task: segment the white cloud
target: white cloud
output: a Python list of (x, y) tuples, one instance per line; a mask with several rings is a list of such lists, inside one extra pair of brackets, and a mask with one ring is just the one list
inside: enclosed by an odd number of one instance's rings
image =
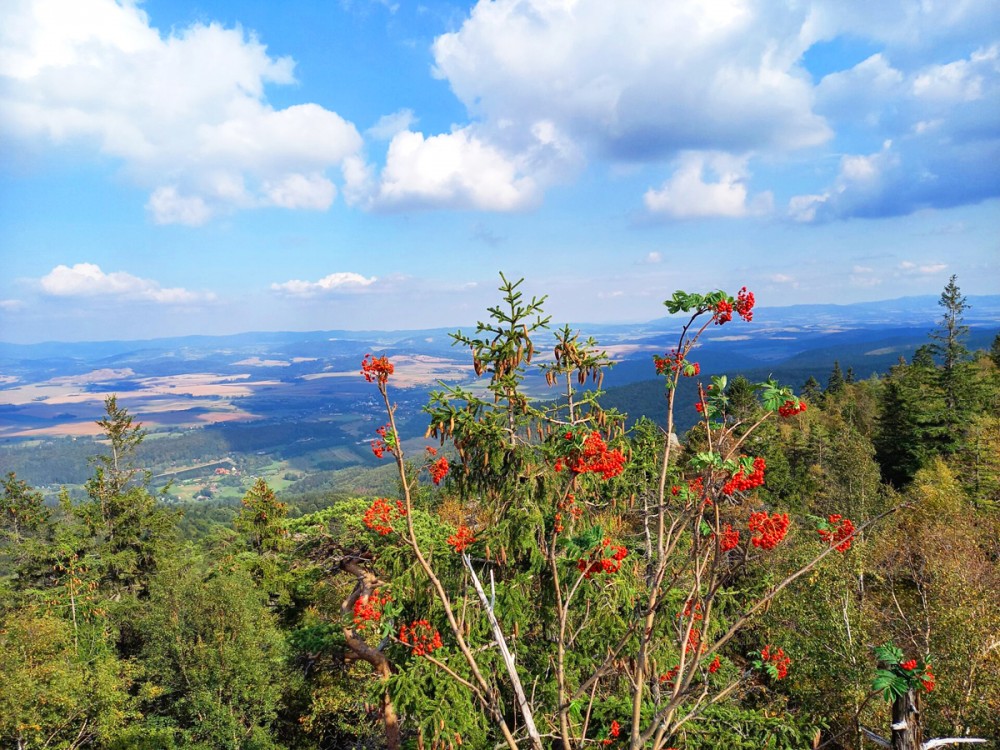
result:
[(536, 121), (551, 120), (560, 131), (602, 153), (627, 160), (657, 159), (684, 150), (707, 149), (743, 152), (755, 148), (790, 149), (824, 142), (831, 134), (822, 118), (813, 113), (811, 86), (796, 64), (803, 49), (797, 34), (806, 17), (802, 8), (772, 12), (747, 0), (728, 0), (719, 2), (642, 0), (556, 2), (552, 0), (480, 0), (459, 30), (439, 37), (433, 45), (436, 69), (473, 115), (494, 127), (505, 121), (510, 128), (525, 131)]
[(891, 141), (886, 141), (880, 151), (866, 155), (846, 155), (841, 158), (839, 173), (832, 187), (826, 193), (791, 197), (789, 204), (789, 214), (793, 219), (803, 222), (832, 218), (839, 215), (877, 216), (884, 212), (883, 200), (894, 197), (886, 194), (885, 186), (895, 181), (901, 165), (901, 159)]
[(786, 274), (778, 273), (779, 274), (774, 274), (769, 277), (772, 282), (777, 283), (795, 283), (795, 278), (791, 276)]
[(270, 284), (272, 290), (286, 295), (300, 297), (311, 297), (323, 294), (341, 292), (355, 292), (362, 291), (370, 287), (377, 281), (376, 277), (368, 277), (352, 272), (335, 272), (314, 282), (299, 280), (291, 280), (286, 282)]
[[(974, 68), (971, 60), (958, 60), (947, 64), (930, 66), (915, 76), (912, 82), (912, 93), (917, 97), (947, 102), (972, 101), (983, 96), (983, 78), (973, 72)], [(997, 48), (992, 48), (992, 58), (996, 59)]]
[(254, 35), (215, 24), (198, 24), (162, 35), (134, 2), (107, 0), (16, 0), (0, 10), (0, 125), (7, 137), (92, 149), (121, 163), (128, 178), (152, 191), (147, 206), (155, 222), (198, 225), (220, 212), (266, 206), (321, 210), (329, 206), (337, 192), (324, 173), (359, 151), (363, 142), (355, 127), (335, 113), (312, 103), (276, 109), (265, 100), (265, 84), (294, 84), (292, 59), (271, 57)]
[(0, 310), (11, 312), (18, 311), (24, 307), (23, 301), (15, 299), (0, 299)]
[(651, 251), (637, 263), (641, 265), (652, 265), (659, 264), (663, 261), (662, 253), (655, 251)]
[(365, 131), (365, 135), (375, 140), (389, 141), (398, 133), (409, 129), (419, 120), (411, 109), (401, 109), (396, 112), (383, 116), (372, 126)]
[(211, 216), (211, 211), (203, 199), (199, 196), (181, 196), (175, 186), (164, 186), (156, 189), (149, 198), (146, 207), (152, 215), (154, 221), (158, 224), (181, 224), (191, 226), (199, 226), (208, 221)]
[(263, 191), (273, 205), (291, 209), (305, 209), (324, 210), (332, 204), (336, 194), (336, 188), (334, 184), (320, 174), (305, 175), (301, 174), (292, 174), (274, 182), (264, 182)]
[(911, 276), (920, 275), (930, 275), (939, 273), (949, 267), (944, 263), (918, 263), (911, 261), (901, 261), (897, 268), (900, 273)]
[[(912, 5), (896, 22), (909, 33), (901, 35), (877, 22), (866, 36), (887, 39), (887, 48), (847, 70), (825, 76), (816, 89), (816, 110), (859, 142), (881, 139), (892, 143), (877, 154), (844, 156), (833, 184), (817, 194), (797, 196), (790, 203), (790, 214), (802, 221), (827, 220), (857, 216), (874, 217), (904, 215), (925, 208), (943, 208), (977, 202), (1000, 195), (1000, 173), (994, 167), (1000, 157), (1000, 45), (976, 46), (990, 15), (1000, 21), (999, 5), (988, 8), (973, 0), (967, 3)], [(961, 44), (952, 39), (939, 50), (916, 50), (938, 34), (959, 35)], [(983, 16), (976, 18), (970, 9), (978, 4)], [(955, 57), (955, 48), (969, 50), (964, 56)], [(927, 64), (927, 59), (943, 59), (947, 62)]]
[[(748, 201), (746, 158), (739, 159), (722, 154), (687, 153), (680, 158), (678, 168), (660, 190), (649, 189), (644, 196), (645, 205), (650, 212), (674, 218), (728, 217), (733, 218), (770, 212), (773, 200), (769, 193), (758, 194)], [(705, 176), (706, 170), (715, 177), (715, 181), (706, 181)]]
[(215, 299), (211, 293), (199, 293), (180, 288), (164, 288), (154, 281), (140, 278), (125, 272), (105, 273), (98, 265), (90, 263), (79, 263), (72, 266), (59, 265), (39, 280), (40, 288), (45, 294), (56, 297), (98, 297), (142, 300), (165, 304), (187, 304)]
[(422, 133), (407, 131), (396, 134), (391, 141), (377, 193), (372, 200), (377, 207), (390, 209), (441, 208), (507, 211), (523, 209), (537, 204), (540, 197), (537, 183), (526, 172), (518, 157), (510, 156), (477, 135), (471, 127), (425, 138)]

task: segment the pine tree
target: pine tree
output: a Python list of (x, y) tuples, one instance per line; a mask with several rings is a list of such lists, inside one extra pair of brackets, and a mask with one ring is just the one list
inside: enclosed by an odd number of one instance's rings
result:
[(821, 395), (821, 390), (819, 381), (811, 375), (803, 385), (801, 391), (802, 398), (811, 403), (815, 403)]
[(73, 510), (90, 528), (102, 567), (101, 580), (117, 597), (126, 592), (137, 595), (145, 592), (150, 577), (157, 567), (157, 557), (170, 547), (175, 538), (177, 514), (160, 506), (149, 488), (150, 474), (137, 466), (135, 453), (146, 434), (140, 424), (136, 424), (126, 408), (118, 406), (116, 396), (109, 396), (105, 401), (106, 416), (97, 421), (107, 440), (108, 452), (92, 458), (97, 467), (94, 475), (85, 485), (90, 499)]
[(874, 440), (876, 455), (884, 480), (897, 487), (907, 484), (921, 467), (927, 452), (923, 434), (916, 418), (913, 401), (907, 392), (907, 388), (897, 379), (891, 377), (885, 385), (880, 403), (878, 429)]
[(840, 392), (844, 389), (845, 381), (839, 362), (835, 360), (832, 370), (828, 379), (825, 391), (828, 394), (835, 394)]
[(989, 353), (990, 358), (997, 367), (1000, 368), (1000, 333), (997, 333), (992, 343)]
[(956, 282), (956, 276), (952, 275), (941, 295), (938, 304), (945, 309), (939, 328), (929, 335), (932, 340), (931, 351), (942, 363), (941, 381), (944, 390), (947, 409), (953, 413), (952, 425), (957, 424), (962, 397), (962, 387), (968, 376), (962, 365), (970, 359), (970, 353), (963, 342), (970, 330), (963, 322), (963, 314), (969, 307)]

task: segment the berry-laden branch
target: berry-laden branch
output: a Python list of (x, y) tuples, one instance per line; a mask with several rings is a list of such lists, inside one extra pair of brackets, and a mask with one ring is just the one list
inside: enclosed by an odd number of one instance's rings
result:
[[(766, 487), (768, 466), (750, 438), (769, 420), (804, 420), (805, 402), (771, 379), (751, 386), (756, 412), (737, 411), (726, 376), (714, 375), (699, 391), (700, 422), (683, 449), (673, 436), (680, 379), (700, 377), (701, 365), (692, 359), (701, 337), (738, 318), (751, 323), (755, 299), (751, 292), (676, 293), (665, 303), (670, 313), (686, 315), (675, 347), (652, 363), (666, 383), (666, 432), (624, 434), (622, 416), (600, 407), (601, 377), (612, 362), (591, 338), (583, 341), (567, 327), (557, 330), (551, 356), (535, 366), (536, 338), (548, 327), (541, 299), (523, 300), (518, 283), (502, 278), (503, 301), (471, 335), (455, 334), (454, 341), (471, 349), (474, 377), (489, 375), (486, 399), (461, 386), (448, 386), (430, 396), (428, 432), (441, 446), (427, 450), (427, 482), (407, 464), (386, 385), (395, 369), (386, 357), (365, 357), (361, 373), (379, 389), (388, 421), (377, 433), (372, 451), (394, 457), (400, 481), (400, 499), (376, 499), (363, 519), (375, 547), (412, 561), (393, 583), (393, 594), (415, 617), (397, 637), (402, 659), (426, 659), (481, 707), (484, 725), (512, 749), (525, 741), (537, 750), (550, 735), (565, 750), (595, 746), (665, 747), (677, 732), (748, 683), (794, 679), (794, 665), (780, 643), (760, 643), (752, 656), (732, 652), (731, 641), (781, 592), (833, 553), (847, 554), (865, 530), (899, 508), (865, 519), (849, 519), (839, 514), (803, 520), (779, 508), (761, 507), (759, 489)], [(797, 545), (814, 545), (807, 562), (755, 596), (743, 595), (734, 583), (798, 533)], [(550, 385), (563, 388), (561, 399), (542, 404), (535, 401), (531, 367)], [(497, 595), (488, 599), (477, 570), (488, 570)], [(430, 598), (414, 583), (412, 569), (430, 583)], [(534, 687), (526, 691), (526, 674), (534, 675)], [(396, 679), (405, 680), (409, 669), (402, 665)], [(464, 601), (458, 618), (453, 602)]]

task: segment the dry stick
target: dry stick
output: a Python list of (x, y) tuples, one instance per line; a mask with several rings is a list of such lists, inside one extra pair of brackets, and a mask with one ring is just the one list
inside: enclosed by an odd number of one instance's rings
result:
[[(698, 704), (686, 715), (671, 727), (661, 720), (658, 722), (656, 715), (651, 722), (654, 728), (659, 722), (660, 727), (656, 732), (656, 739), (654, 743), (654, 750), (660, 746), (656, 743), (661, 743), (663, 737), (670, 728), (672, 734), (684, 724), (700, 715), (709, 707), (725, 699), (742, 684), (742, 679), (737, 679), (705, 703), (702, 703), (707, 690), (698, 698)], [(679, 700), (676, 705), (668, 706), (665, 710), (676, 710)]]
[[(395, 440), (395, 449), (394, 453), (403, 491), (406, 510), (407, 540), (425, 574), (430, 581), (440, 601), (460, 649), (481, 690), (486, 694), (493, 693), (468, 645), (465, 640), (456, 620), (450, 600), (440, 580), (434, 572), (421, 550), (417, 541), (412, 519), (412, 498), (409, 484), (406, 480), (406, 473), (401, 443), (394, 419), (394, 410), (389, 401), (385, 383), (379, 380), (378, 387), (383, 399), (389, 419), (390, 428)], [(499, 708), (495, 705), (490, 707), (490, 712), (501, 731), (508, 746), (513, 750), (517, 750), (518, 746)], [(541, 750), (541, 744), (535, 746)]]
[[(557, 532), (553, 529), (553, 537), (549, 545), (548, 555), (553, 578), (553, 585), (555, 593), (559, 625), (559, 632), (557, 640), (556, 666), (558, 715), (562, 742), (565, 750), (571, 750), (569, 719), (568, 715), (569, 705), (565, 700), (566, 692), (565, 669), (565, 634), (567, 614), (563, 604), (561, 586), (556, 559), (555, 542)], [(566, 607), (576, 587), (575, 585), (567, 598)]]
[(475, 696), (479, 700), (481, 704), (488, 707), (488, 703), (486, 699), (481, 693), (478, 688), (459, 675), (444, 663), (428, 654), (424, 654), (423, 657), (433, 664), (441, 669), (458, 682), (469, 689)]
[(588, 729), (597, 688), (599, 681), (595, 681), (592, 687), (581, 733), (581, 741), (585, 742)]
[(528, 733), (533, 745), (540, 750), (542, 749), (541, 738), (535, 725), (532, 712), (515, 666), (514, 658), (509, 649), (499, 623), (495, 616), (493, 609), (472, 566), (471, 560), (468, 554), (462, 553), (462, 560), (469, 572), (474, 586), (489, 620), (494, 639), (499, 648), (507, 669)]

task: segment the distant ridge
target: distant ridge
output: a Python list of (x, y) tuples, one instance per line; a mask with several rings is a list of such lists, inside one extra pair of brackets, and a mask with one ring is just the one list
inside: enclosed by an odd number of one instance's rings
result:
[[(228, 348), (240, 350), (253, 346), (335, 338), (350, 341), (380, 343), (387, 347), (405, 340), (442, 337), (459, 328), (468, 329), (473, 326), (456, 324), (450, 326), (423, 329), (367, 330), (256, 331), (216, 335), (199, 334), (143, 339), (65, 342), (59, 340), (25, 344), (0, 342), (0, 358), (31, 359), (114, 356), (128, 351)], [(918, 295), (885, 300), (841, 304), (831, 303), (800, 304), (785, 306), (763, 306), (755, 309), (755, 329), (789, 325), (809, 327), (839, 325), (857, 328), (906, 327), (934, 324), (940, 317), (939, 295)], [(681, 316), (665, 316), (645, 322), (623, 323), (570, 323), (571, 327), (587, 334), (672, 330)], [(969, 295), (965, 323), (973, 327), (1000, 326), (1000, 294), (992, 295)]]

